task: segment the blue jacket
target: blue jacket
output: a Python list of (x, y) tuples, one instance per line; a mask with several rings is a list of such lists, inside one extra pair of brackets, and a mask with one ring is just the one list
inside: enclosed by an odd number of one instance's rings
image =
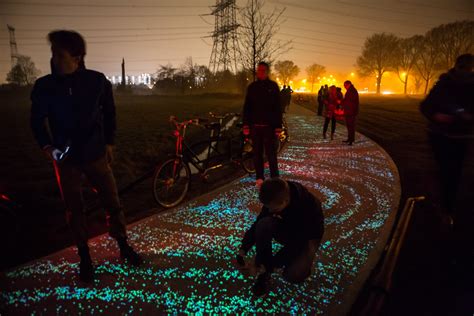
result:
[[(69, 75), (58, 75), (54, 73), (40, 78), (36, 81), (31, 96), (32, 105), (31, 110), (31, 126), (34, 136), (42, 149), (49, 144), (62, 150), (68, 145), (70, 146), (70, 153), (67, 159), (80, 163), (91, 162), (105, 154), (106, 145), (114, 143), (116, 124), (115, 106), (111, 84), (102, 73), (82, 68)], [(49, 131), (45, 123), (49, 124)]]

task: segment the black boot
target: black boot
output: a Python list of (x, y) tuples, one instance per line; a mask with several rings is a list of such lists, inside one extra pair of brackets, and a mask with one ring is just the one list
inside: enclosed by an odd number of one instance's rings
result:
[(270, 281), (271, 277), (270, 273), (264, 272), (259, 275), (258, 276), (256, 281), (252, 288), (252, 291), (255, 296), (260, 297), (266, 295), (270, 290)]
[(128, 262), (134, 266), (138, 266), (142, 264), (143, 260), (141, 256), (129, 245), (125, 239), (117, 239), (118, 244), (120, 249), (120, 257)]
[(79, 266), (79, 276), (80, 280), (84, 282), (89, 283), (93, 282), (94, 278), (94, 269), (90, 255), (88, 246), (83, 246), (85, 247), (78, 247), (78, 253), (80, 257), (81, 260)]

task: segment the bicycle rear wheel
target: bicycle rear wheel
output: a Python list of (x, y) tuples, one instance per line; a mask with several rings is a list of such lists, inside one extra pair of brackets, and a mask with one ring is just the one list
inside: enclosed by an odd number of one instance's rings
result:
[(155, 200), (162, 206), (166, 208), (170, 208), (175, 206), (182, 202), (188, 191), (190, 183), (191, 172), (187, 164), (185, 164), (181, 159), (175, 158), (177, 159), (171, 159), (163, 163), (156, 171), (153, 180), (153, 192)]

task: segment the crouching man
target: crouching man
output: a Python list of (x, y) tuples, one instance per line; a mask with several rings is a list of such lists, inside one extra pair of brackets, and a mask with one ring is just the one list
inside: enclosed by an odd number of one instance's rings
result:
[[(295, 283), (302, 282), (311, 275), (314, 260), (324, 232), (324, 219), (320, 201), (301, 184), (276, 178), (265, 180), (260, 189), (259, 198), (263, 205), (262, 209), (255, 222), (245, 234), (236, 260), (238, 265), (243, 268), (246, 264), (244, 258), (248, 251), (255, 245), (256, 249), (255, 266), (262, 270), (258, 276), (252, 290), (257, 297), (268, 294), (271, 275), (275, 269), (283, 268), (283, 276), (287, 281)], [(284, 246), (276, 254), (272, 254), (272, 247), (273, 239)]]

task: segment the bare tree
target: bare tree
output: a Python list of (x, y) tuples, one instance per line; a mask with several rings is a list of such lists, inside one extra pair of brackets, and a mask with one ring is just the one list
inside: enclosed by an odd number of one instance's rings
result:
[(442, 71), (450, 69), (454, 64), (457, 57), (462, 54), (474, 52), (474, 21), (459, 21), (452, 23), (444, 24), (434, 28), (430, 31), (432, 37), (438, 44), (439, 55), (438, 58), (437, 68)]
[(36, 80), (40, 73), (40, 72), (36, 67), (34, 63), (29, 56), (19, 55), (17, 59), (16, 63), (7, 75), (6, 80), (7, 82), (19, 85), (25, 85), (27, 86), (32, 84)]
[(398, 42), (398, 38), (392, 34), (383, 33), (374, 34), (366, 39), (361, 56), (357, 57), (357, 65), (359, 74), (363, 77), (375, 75), (376, 79), (377, 94), (379, 95), (382, 78), (384, 73), (394, 68), (395, 60), (395, 52)]
[(306, 68), (306, 74), (307, 72), (308, 79), (311, 85), (311, 92), (313, 92), (314, 85), (315, 83), (318, 79), (320, 77), (326, 72), (326, 68), (323, 66), (316, 63), (314, 63)]
[(407, 92), (408, 80), (410, 75), (418, 60), (423, 40), (423, 36), (419, 35), (416, 35), (409, 38), (401, 39), (398, 42), (395, 58), (395, 69), (401, 82), (403, 83), (404, 87), (404, 93), (406, 96)]
[(298, 75), (300, 71), (299, 66), (295, 65), (293, 61), (287, 60), (283, 60), (285, 61), (279, 61), (275, 63), (274, 68), (279, 77), (282, 79), (283, 84), (288, 85), (292, 79)]
[(241, 9), (240, 13), (239, 42), (239, 58), (243, 69), (247, 71), (252, 71), (254, 81), (257, 62), (264, 61), (271, 63), (283, 53), (288, 52), (291, 48), (291, 41), (284, 41), (276, 39), (275, 36), (278, 32), (283, 21), (282, 18), (285, 8), (281, 9), (274, 8), (271, 13), (263, 13), (262, 9), (265, 4), (265, 0), (248, 0), (247, 5)]
[(168, 65), (160, 65), (160, 67), (157, 71), (157, 78), (158, 80), (169, 79), (173, 79), (174, 76), (177, 70), (177, 69), (172, 66), (171, 64), (166, 64)]
[(424, 93), (425, 95), (428, 91), (429, 86), (432, 80), (437, 74), (437, 62), (439, 59), (440, 54), (439, 49), (440, 44), (439, 41), (439, 37), (433, 34), (433, 30), (429, 30), (424, 37), (422, 41), (418, 60), (416, 66), (418, 73), (423, 79), (425, 83)]

